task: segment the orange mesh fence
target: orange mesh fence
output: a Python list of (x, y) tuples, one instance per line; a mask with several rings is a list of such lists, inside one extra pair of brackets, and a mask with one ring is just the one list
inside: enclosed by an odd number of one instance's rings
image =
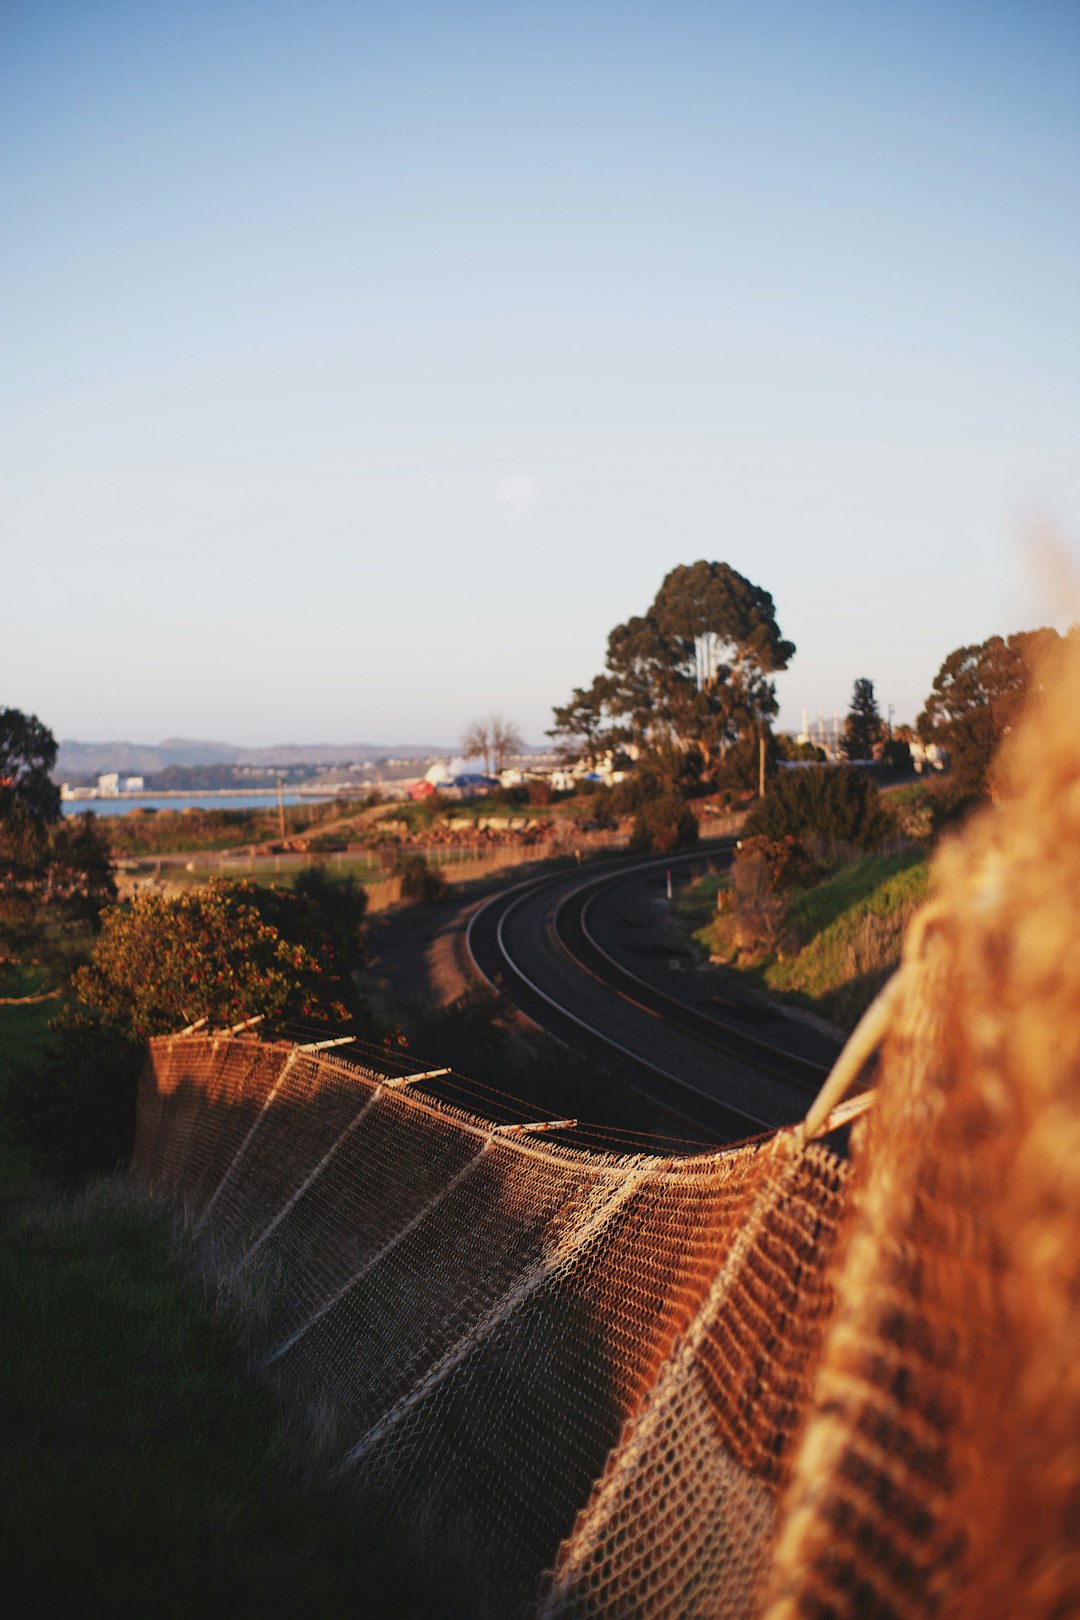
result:
[(799, 1616), (938, 1615), (964, 1620), (1008, 1615), (1043, 1620), (1080, 1614), (1080, 734), (1080, 638), (1074, 635), (1060, 664), (1043, 672), (1043, 693), (1008, 757), (1014, 796), (984, 811), (936, 862), (936, 897), (911, 929), (881, 1059), (878, 1104), (855, 1146), (860, 1182), (847, 1261), (836, 1280), (838, 1301), (775, 1552), (768, 1620)]
[[(690, 1159), (591, 1152), (468, 1114), (333, 1056), (244, 1038), (191, 1036), (153, 1042), (142, 1084), (135, 1170), (151, 1186), (180, 1198), (214, 1268), (268, 1303), (264, 1358), (333, 1418), (339, 1469), (398, 1536), (421, 1535), (428, 1556), (459, 1568), (481, 1604), (502, 1615), (539, 1601), (545, 1613), (716, 1613), (721, 1593), (739, 1591), (744, 1613), (759, 1577), (827, 1312), (829, 1261), (842, 1218), (849, 1167), (825, 1147), (800, 1148), (794, 1133)], [(746, 1521), (721, 1558), (712, 1525)], [(677, 1434), (687, 1437), (685, 1464), (671, 1450)], [(661, 1539), (651, 1535), (659, 1514), (669, 1527)]]
[(687, 1159), (595, 1152), (466, 1113), (336, 1057), (246, 1038), (180, 1037), (152, 1042), (141, 1090), (135, 1169), (149, 1185), (180, 1200), (214, 1268), (265, 1304), (264, 1360), (323, 1413), (335, 1466), (369, 1517), (439, 1568), (448, 1589), (468, 1592), (468, 1613), (555, 1617), (907, 1617), (1063, 1619), (1080, 1611), (1080, 945), (1080, 753), (1080, 648), (1069, 673), (1047, 684), (1040, 728), (1014, 749), (1015, 799), (987, 811), (937, 862), (935, 898), (913, 927), (890, 999), (874, 1109), (854, 1128), (850, 1163), (797, 1130)]

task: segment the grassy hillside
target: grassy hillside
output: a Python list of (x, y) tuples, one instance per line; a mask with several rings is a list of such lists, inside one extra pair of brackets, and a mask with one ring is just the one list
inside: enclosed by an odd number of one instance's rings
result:
[[(781, 943), (773, 948), (750, 951), (737, 947), (737, 918), (723, 879), (703, 879), (689, 899), (688, 916), (699, 944), (714, 958), (745, 974), (755, 985), (823, 1015), (844, 1028), (852, 1028), (899, 962), (903, 934), (912, 915), (928, 894), (930, 862), (919, 850), (867, 855), (849, 863), (814, 886), (788, 895), (776, 933)], [(718, 885), (724, 910), (715, 911)]]
[(14, 1613), (187, 1616), (227, 1612), (238, 1617), (402, 1613), (390, 1600), (372, 1536), (344, 1498), (300, 1485), (275, 1400), (246, 1375), (233, 1326), (196, 1282), (179, 1276), (167, 1217), (122, 1177), (78, 1199), (40, 1205), (7, 1222), (0, 1234), (0, 1278), (7, 1332), (0, 1374), (0, 1402), (6, 1414), (5, 1594)]

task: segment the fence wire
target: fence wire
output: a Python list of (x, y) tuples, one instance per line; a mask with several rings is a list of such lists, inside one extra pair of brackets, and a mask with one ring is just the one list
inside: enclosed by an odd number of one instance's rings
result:
[(486, 1116), (480, 1090), (440, 1099), (339, 1055), (243, 1036), (182, 1036), (152, 1042), (140, 1087), (135, 1168), (147, 1185), (178, 1201), (217, 1276), (261, 1307), (262, 1360), (327, 1415), (331, 1463), (369, 1518), (470, 1593), (471, 1613), (557, 1617), (943, 1617), (965, 1620), (1005, 1614), (1054, 1620), (1080, 1612), (1080, 958), (1075, 942), (1080, 894), (1080, 647), (1068, 671), (1045, 683), (1040, 722), (1013, 746), (1014, 799), (986, 812), (937, 861), (935, 896), (912, 928), (878, 1068), (877, 1105), (853, 1127), (849, 1158), (790, 1129), (718, 1152), (617, 1151), (594, 1136), (529, 1132), (522, 1109)]

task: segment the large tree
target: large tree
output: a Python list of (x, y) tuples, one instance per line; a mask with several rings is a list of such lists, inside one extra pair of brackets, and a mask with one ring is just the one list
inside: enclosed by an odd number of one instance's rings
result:
[(570, 703), (555, 712), (553, 735), (584, 739), (593, 753), (602, 739), (632, 741), (646, 749), (699, 750), (706, 773), (736, 740), (768, 724), (777, 709), (771, 675), (786, 667), (796, 648), (780, 636), (772, 596), (725, 563), (701, 561), (673, 569), (665, 578), (647, 613), (616, 626), (609, 635), (605, 673), (587, 690), (576, 688)]
[(977, 796), (990, 791), (990, 765), (1002, 739), (1011, 728), (1030, 689), (1041, 662), (1060, 640), (1055, 629), (1041, 628), (958, 648), (948, 655), (934, 679), (932, 691), (916, 724), (921, 741), (941, 744), (950, 755), (954, 780), (960, 790)]

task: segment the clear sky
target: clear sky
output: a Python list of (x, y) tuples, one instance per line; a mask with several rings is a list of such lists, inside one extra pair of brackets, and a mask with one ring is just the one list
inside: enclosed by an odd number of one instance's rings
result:
[(847, 706), (854, 679), (867, 676), (899, 719), (914, 719), (942, 657), (959, 644), (1069, 616), (1040, 597), (1023, 544), (1030, 527), (1051, 524), (1076, 554), (1080, 538), (1080, 7), (1072, 0), (917, 4), (686, 0), (497, 0), (493, 3), (0, 0), (0, 536), (3, 588), (0, 701), (37, 712), (59, 737), (452, 743), (473, 716), (497, 706), (540, 743), (553, 706), (601, 669), (608, 630), (648, 605), (668, 569), (703, 557), (724, 560), (773, 593), (782, 630), (799, 651), (778, 684), (782, 723)]

